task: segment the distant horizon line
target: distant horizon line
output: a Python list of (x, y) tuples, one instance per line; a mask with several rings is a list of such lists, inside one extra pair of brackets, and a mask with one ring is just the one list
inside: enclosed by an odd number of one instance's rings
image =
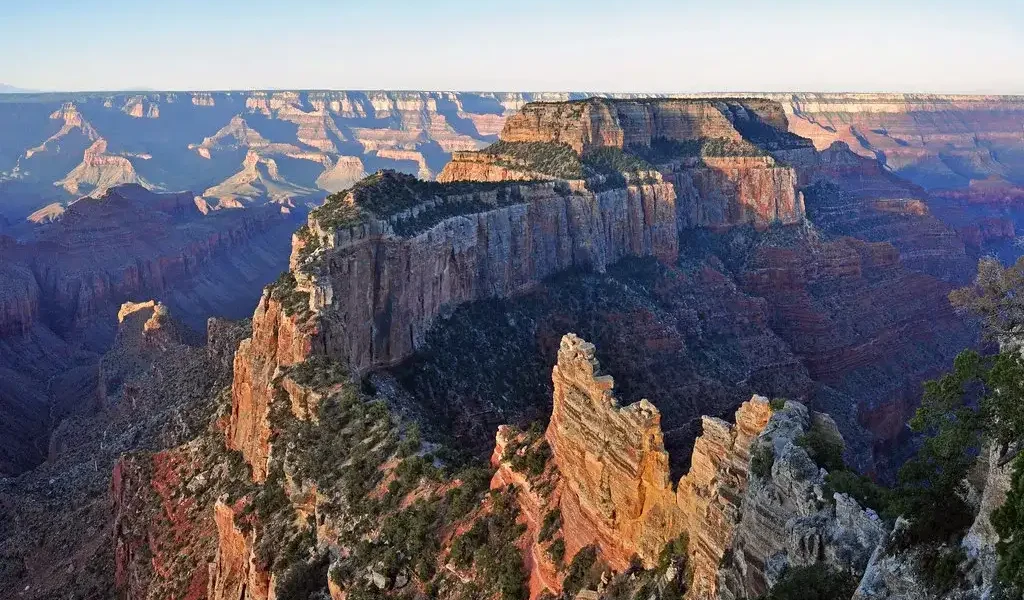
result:
[(374, 92), (397, 93), (446, 93), (469, 94), (564, 94), (599, 95), (704, 96), (807, 94), (824, 95), (884, 95), (929, 96), (998, 97), (1024, 97), (1024, 92), (1014, 93), (971, 92), (875, 90), (870, 91), (858, 90), (830, 91), (803, 89), (795, 89), (778, 91), (750, 90), (682, 91), (658, 91), (648, 90), (612, 91), (596, 89), (472, 89), (442, 88), (374, 88), (268, 87), (203, 89), (199, 88), (128, 88), (61, 90), (33, 90), (0, 83), (0, 96), (31, 96), (73, 94), (109, 94), (218, 93), (301, 92), (348, 92), (363, 93)]

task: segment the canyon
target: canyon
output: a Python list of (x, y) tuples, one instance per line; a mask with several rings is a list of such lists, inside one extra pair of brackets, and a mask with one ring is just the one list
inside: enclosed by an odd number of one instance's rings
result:
[(295, 223), (291, 216), (270, 205), (236, 212), (204, 212), (204, 205), (189, 193), (154, 193), (136, 184), (116, 186), (97, 197), (85, 197), (70, 204), (56, 221), (37, 224), (18, 238), (0, 235), (0, 349), (0, 428), (5, 442), (0, 449), (0, 474), (17, 474), (46, 458), (47, 438), (65, 416), (93, 410), (88, 389), (95, 384), (95, 367), (100, 356), (115, 342), (118, 309), (124, 301), (157, 298), (172, 307), (187, 327), (203, 333), (208, 316), (246, 318), (263, 285), (287, 266), (287, 249)]
[[(0, 505), (22, 516), (3, 533), (2, 576), (32, 599), (109, 587), (125, 597), (245, 598), (423, 596), (451, 598), (654, 591), (657, 597), (756, 598), (794, 569), (824, 564), (879, 588), (894, 585), (884, 549), (891, 525), (851, 496), (828, 489), (827, 472), (800, 440), (813, 431), (839, 443), (847, 465), (885, 480), (910, 449), (904, 424), (918, 403), (921, 383), (948, 368), (956, 352), (977, 342), (977, 329), (952, 311), (945, 297), (970, 278), (978, 252), (1013, 237), (1012, 220), (957, 223), (932, 206), (931, 180), (912, 182), (844, 140), (800, 136), (809, 107), (793, 98), (596, 98), (524, 104), (525, 96), (420, 95), (362, 96), (335, 93), (149, 94), (103, 107), (125, 118), (158, 122), (181, 108), (246, 107), (187, 148), (199, 161), (234, 152), (243, 170), (197, 194), (152, 193), (159, 176), (102, 158), (101, 120), (77, 105), (60, 107), (57, 136), (84, 136), (93, 160), (75, 178), (83, 187), (136, 178), (71, 204), (4, 240), (3, 339), (17, 353), (32, 339), (64, 374), (28, 372), (55, 397), (87, 399), (94, 407), (37, 430), (47, 443), (43, 466), (1, 481)], [(277, 231), (288, 231), (291, 253), (269, 250), (288, 270), (266, 287), (273, 260), (253, 278), (221, 277), (225, 256), (248, 253)], [(359, 144), (377, 157), (409, 157), (404, 172), (382, 171), (349, 185), (366, 171), (340, 152), (356, 121)], [(61, 536), (45, 517), (59, 502), (88, 497), (89, 534)], [(251, 327), (204, 319), (228, 295), (252, 318)], [(454, 101), (480, 137), (454, 135), (440, 122)], [(284, 120), (296, 126), (295, 140), (273, 139), (257, 118)], [(146, 422), (108, 445), (105, 430), (134, 423), (133, 411), (146, 413)], [(319, 164), (303, 181), (288, 174), (289, 159)], [(246, 280), (246, 289), (217, 296), (213, 279)], [(81, 550), (67, 564), (46, 558), (62, 543)], [(61, 482), (59, 495), (35, 509), (48, 477)], [(424, 138), (452, 157), (446, 166), (428, 160)], [(328, 179), (342, 189), (307, 214), (304, 202), (329, 192)], [(504, 108), (474, 118), (474, 97)], [(1006, 480), (994, 476), (980, 497), (996, 496)], [(42, 423), (23, 400), (9, 412)], [(14, 541), (27, 535), (43, 541), (26, 551)], [(110, 179), (92, 170), (112, 165), (123, 171)], [(16, 167), (53, 150), (46, 142)], [(97, 492), (109, 484), (114, 514)], [(965, 100), (956, 110), (994, 110)], [(86, 486), (69, 474), (93, 469)], [(193, 330), (206, 323), (206, 351)], [(976, 531), (991, 529), (983, 510)], [(473, 470), (489, 454), (492, 469)], [(372, 129), (391, 118), (403, 126)]]

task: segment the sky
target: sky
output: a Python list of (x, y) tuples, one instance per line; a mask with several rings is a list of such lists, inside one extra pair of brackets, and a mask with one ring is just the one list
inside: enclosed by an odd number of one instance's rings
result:
[(965, 93), (1024, 93), (1024, 0), (717, 0), (713, 2), (682, 0), (505, 0), (337, 1), (235, 0), (0, 0), (0, 83), (37, 90), (387, 89), (654, 92), (746, 91), (889, 91)]

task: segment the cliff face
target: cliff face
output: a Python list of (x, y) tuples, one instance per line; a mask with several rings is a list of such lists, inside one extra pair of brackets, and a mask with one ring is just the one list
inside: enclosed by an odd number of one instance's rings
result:
[[(218, 301), (225, 311), (241, 317), (245, 314), (232, 304), (239, 301), (248, 306), (248, 300), (230, 297), (251, 294), (284, 265), (283, 259), (269, 256), (271, 250), (284, 251), (292, 225), (287, 218), (274, 210), (254, 210), (212, 215), (202, 215), (190, 193), (155, 194), (135, 185), (112, 189), (100, 198), (85, 198), (72, 204), (60, 220), (40, 228), (30, 240), (11, 245), (3, 260), (12, 265), (5, 273), (24, 275), (5, 288), (8, 296), (17, 293), (18, 298), (4, 303), (0, 331), (23, 329), (34, 322), (41, 311), (32, 304), (42, 306), (48, 326), (67, 337), (113, 317), (120, 302), (141, 297), (160, 297), (197, 328), (204, 326), (213, 293), (202, 281), (205, 276), (221, 275)], [(243, 248), (248, 251), (244, 260), (228, 258)], [(24, 276), (26, 271), (32, 273), (35, 286)]]
[(609, 147), (623, 148), (632, 145), (650, 146), (654, 139), (683, 140), (705, 138), (720, 138), (740, 141), (742, 137), (719, 107), (709, 101), (671, 100), (649, 101), (610, 101), (595, 100), (564, 103), (532, 103), (508, 119), (500, 137), (505, 142), (552, 142), (566, 144), (579, 154), (598, 148)]
[(800, 436), (814, 427), (822, 428), (829, 435), (839, 437), (835, 425), (827, 415), (811, 415), (803, 405), (787, 401), (785, 407), (773, 414), (753, 446), (756, 450), (771, 455), (770, 473), (753, 474), (739, 502), (740, 510), (729, 559), (721, 564), (718, 574), (719, 597), (725, 599), (758, 598), (777, 582), (786, 569), (823, 563), (858, 577), (863, 573), (872, 554), (886, 537), (887, 530), (880, 517), (845, 494), (835, 493), (830, 499), (825, 492), (825, 470), (817, 466), (798, 442)]
[[(670, 262), (678, 252), (674, 199), (670, 185), (648, 184), (601, 192), (560, 192), (552, 183), (526, 186), (509, 186), (504, 192), (522, 200), (508, 206), (450, 218), (407, 238), (385, 233), (387, 224), (364, 226), (345, 231), (322, 231), (313, 218), (309, 225), (329, 246), (319, 271), (298, 287), (311, 291), (311, 309), (331, 315), (325, 322), (325, 343), (330, 351), (346, 357), (352, 366), (363, 369), (393, 364), (409, 356), (423, 341), (427, 330), (443, 309), (474, 300), (507, 297), (528, 289), (545, 277), (572, 268), (603, 271), (606, 266), (626, 256), (656, 256)], [(495, 191), (480, 194), (485, 201), (499, 194)]]
[[(46, 461), (15, 477), (0, 477), (0, 500), (6, 521), (0, 533), (4, 569), (0, 570), (0, 590), (18, 590), (19, 596), (30, 600), (58, 597), (109, 598), (115, 589), (127, 600), (177, 598), (196, 600), (205, 597), (207, 578), (206, 563), (212, 560), (215, 544), (212, 502), (226, 488), (210, 485), (232, 470), (221, 435), (208, 432), (219, 405), (217, 390), (231, 380), (230, 365), (225, 370), (221, 350), (202, 349), (157, 303), (146, 302), (125, 306), (114, 346), (96, 362), (81, 366), (65, 364), (53, 356), (52, 395), (69, 399), (54, 405), (55, 414), (74, 416), (63, 421), (43, 444)], [(214, 320), (209, 335), (215, 349), (236, 347), (245, 327)], [(8, 339), (2, 345), (31, 350)], [(235, 467), (234, 485), (241, 483)]]
[(780, 166), (769, 157), (708, 158), (703, 159), (702, 165), (674, 171), (671, 176), (678, 198), (678, 221), (680, 228), (710, 227), (747, 224), (763, 227), (773, 224), (794, 224), (804, 221), (803, 193), (797, 191), (797, 174), (792, 168)]
[[(24, 265), (0, 263), (0, 338), (11, 336), (21, 336), (27, 334), (39, 317), (40, 307), (40, 289), (30, 268)], [(11, 251), (15, 244), (11, 243), (5, 247), (0, 240), (0, 251)]]
[[(144, 94), (72, 94), (11, 98), (0, 110), (0, 124), (8, 142), (0, 151), (0, 177), (11, 184), (12, 193), (0, 199), (4, 215), (19, 220), (52, 201), (55, 192), (67, 201), (83, 193), (100, 193), (117, 184), (139, 183), (154, 190), (203, 189), (210, 205), (238, 200), (261, 204), (271, 199), (316, 200), (346, 187), (378, 168), (392, 168), (432, 179), (444, 166), (452, 152), (475, 150), (493, 141), (508, 116), (532, 100), (563, 101), (576, 96), (565, 93), (475, 93), (363, 91), (290, 91), (262, 92), (155, 92)], [(251, 151), (259, 164), (246, 164), (247, 154)]]
[(231, 392), (232, 406), (226, 434), (228, 447), (240, 451), (252, 468), (253, 478), (258, 483), (266, 478), (271, 447), (270, 442), (269, 407), (274, 398), (274, 380), (280, 369), (301, 362), (312, 353), (315, 335), (311, 325), (286, 314), (280, 302), (265, 292), (258, 305), (253, 318), (252, 336), (240, 342), (234, 358), (234, 375)]
[(259, 569), (256, 565), (253, 531), (243, 532), (239, 530), (235, 522), (236, 509), (219, 501), (214, 508), (214, 514), (218, 535), (217, 551), (215, 561), (210, 565), (207, 597), (212, 600), (244, 599), (249, 600), (266, 600), (273, 597), (271, 579), (268, 573)]
[(553, 409), (546, 436), (565, 487), (561, 500), (567, 555), (571, 556), (585, 545), (596, 543), (602, 548), (602, 556), (616, 569), (624, 569), (635, 552), (650, 565), (665, 544), (685, 529), (687, 515), (675, 505), (674, 490), (669, 477), (668, 455), (664, 448), (659, 411), (646, 400), (620, 408), (612, 392), (614, 382), (611, 376), (601, 374), (592, 346), (570, 333), (563, 338), (552, 377), (554, 385)]
[(735, 425), (710, 417), (702, 417), (703, 432), (694, 445), (690, 471), (679, 482), (677, 502), (687, 516), (690, 545), (690, 562), (694, 573), (688, 598), (717, 598), (720, 594), (720, 586), (715, 575), (728, 551), (735, 547), (734, 539), (744, 508), (741, 500), (749, 484), (751, 446), (767, 425), (772, 412), (765, 397), (754, 396), (751, 400), (743, 404), (735, 414)]
[(938, 96), (907, 94), (791, 94), (767, 96), (778, 100), (785, 109), (791, 131), (812, 140), (818, 149), (825, 149), (838, 140), (844, 142), (855, 152), (866, 157), (879, 159), (899, 175), (928, 188), (964, 187), (982, 181), (1020, 182), (1024, 172), (1024, 164), (1019, 157), (1024, 141), (1020, 134), (1024, 121), (1024, 98), (1011, 96)]
[(554, 393), (552, 416), (546, 435), (560, 479), (559, 506), (567, 556), (571, 556), (585, 546), (596, 543), (604, 561), (615, 570), (625, 569), (634, 553), (651, 566), (667, 544), (685, 532), (689, 539), (689, 559), (693, 574), (688, 598), (715, 598), (717, 593), (716, 573), (726, 550), (730, 548), (734, 529), (739, 521), (740, 500), (747, 486), (750, 446), (766, 424), (771, 413), (767, 400), (756, 396), (737, 410), (735, 426), (707, 416), (703, 420), (703, 432), (694, 445), (690, 471), (675, 485), (671, 483), (658, 410), (646, 400), (620, 408), (612, 392), (614, 382), (610, 376), (601, 374), (593, 346), (571, 334), (564, 336), (553, 373)]
[[(660, 177), (672, 183), (677, 200), (678, 225), (682, 228), (752, 224), (759, 226), (800, 223), (804, 218), (803, 199), (797, 188), (796, 172), (755, 147), (761, 146), (814, 152), (802, 139), (788, 135), (786, 118), (780, 105), (766, 100), (733, 101), (696, 99), (622, 100), (593, 99), (567, 103), (532, 103), (508, 120), (498, 140), (506, 145), (527, 144), (568, 147), (583, 160), (585, 178), (591, 157), (610, 150), (637, 155), (650, 162), (648, 168), (661, 171)], [(532, 169), (528, 161), (501, 155), (505, 149), (499, 144), (483, 152), (458, 152), (438, 178), (442, 181), (511, 181), (529, 178), (550, 180), (554, 175), (538, 164)], [(715, 150), (698, 150), (710, 142)]]

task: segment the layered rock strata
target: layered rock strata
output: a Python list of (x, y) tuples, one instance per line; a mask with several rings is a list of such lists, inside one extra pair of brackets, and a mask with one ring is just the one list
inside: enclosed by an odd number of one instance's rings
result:
[(682, 533), (687, 533), (693, 576), (688, 598), (714, 598), (717, 592), (716, 575), (720, 563), (731, 542), (741, 509), (739, 502), (747, 486), (750, 446), (769, 420), (771, 412), (766, 399), (756, 396), (737, 410), (735, 426), (715, 418), (703, 417), (703, 432), (695, 443), (690, 471), (675, 485), (671, 483), (657, 407), (645, 400), (621, 408), (613, 394), (614, 379), (601, 373), (592, 345), (569, 333), (562, 339), (557, 366), (553, 369), (554, 399), (551, 420), (546, 434), (560, 478), (559, 506), (568, 557), (589, 544), (596, 544), (608, 565), (617, 570), (625, 569), (635, 554), (647, 565), (654, 564), (663, 547)]
[[(509, 187), (504, 191), (520, 201), (512, 205), (446, 219), (408, 238), (390, 233), (389, 223), (369, 223), (344, 231), (323, 231), (314, 218), (308, 223), (327, 249), (318, 271), (307, 280), (299, 274), (299, 288), (311, 292), (310, 308), (316, 312), (326, 311), (342, 322), (326, 341), (329, 350), (343, 356), (359, 370), (393, 364), (409, 356), (423, 342), (426, 331), (445, 308), (474, 300), (505, 297), (520, 293), (550, 275), (570, 269), (602, 271), (610, 264), (626, 256), (656, 256), (671, 262), (678, 252), (674, 199), (670, 186), (662, 184), (639, 185), (596, 193), (585, 191), (566, 194), (550, 183)], [(485, 203), (495, 204), (496, 191), (478, 194)]]
[(315, 327), (295, 316), (287, 316), (280, 302), (265, 292), (258, 305), (253, 318), (252, 337), (242, 340), (235, 355), (233, 364), (234, 374), (231, 391), (232, 405), (226, 433), (228, 447), (240, 451), (252, 467), (253, 481), (262, 482), (267, 476), (267, 464), (271, 453), (269, 410), (276, 389), (275, 381), (281, 369), (302, 362), (316, 350), (323, 352), (323, 347), (313, 348), (321, 340)]
[(273, 585), (270, 575), (256, 566), (253, 529), (246, 532), (240, 531), (235, 521), (237, 509), (222, 502), (218, 501), (214, 509), (218, 538), (217, 552), (215, 560), (209, 567), (209, 586), (206, 596), (212, 600), (229, 599), (266, 600), (273, 597)]
[(801, 404), (787, 401), (782, 409), (775, 412), (753, 445), (754, 450), (771, 456), (769, 474), (752, 474), (738, 504), (741, 508), (728, 560), (723, 562), (718, 573), (719, 597), (727, 600), (758, 598), (772, 587), (789, 568), (825, 563), (859, 578), (876, 549), (886, 537), (887, 529), (880, 517), (845, 494), (835, 493), (829, 498), (826, 493), (825, 478), (827, 471), (815, 464), (798, 440), (814, 426), (841, 440), (835, 425), (827, 415), (812, 414)]
[[(678, 224), (682, 228), (710, 226), (792, 224), (804, 221), (804, 208), (794, 169), (755, 149), (757, 145), (814, 151), (786, 137), (787, 122), (781, 106), (771, 101), (679, 100), (619, 100), (595, 99), (566, 103), (533, 103), (508, 119), (498, 140), (507, 144), (565, 145), (585, 161), (591, 153), (610, 150), (638, 153), (653, 162), (661, 178), (672, 183), (677, 197)], [(456, 154), (438, 178), (443, 181), (508, 181), (552, 178), (552, 174), (489, 149), (483, 152)], [(698, 147), (710, 140), (726, 149), (720, 155), (691, 155), (681, 147), (671, 148), (672, 143)]]
[[(0, 261), (0, 272), (8, 281), (0, 292), (0, 334), (23, 332), (45, 312), (46, 324), (63, 335), (71, 335), (99, 322), (112, 321), (121, 302), (136, 298), (158, 296), (176, 306), (178, 313), (200, 329), (210, 313), (199, 303), (211, 303), (214, 294), (221, 305), (230, 305), (248, 287), (249, 295), (283, 266), (283, 259), (270, 257), (270, 248), (287, 249), (288, 229), (294, 227), (290, 220), (271, 208), (213, 215), (202, 215), (191, 193), (155, 194), (135, 185), (113, 188), (100, 198), (84, 198), (70, 205), (62, 219), (39, 230), (31, 241), (8, 244)], [(223, 275), (218, 291), (202, 289), (205, 277), (216, 273)], [(228, 254), (247, 248), (246, 259), (230, 258)]]

